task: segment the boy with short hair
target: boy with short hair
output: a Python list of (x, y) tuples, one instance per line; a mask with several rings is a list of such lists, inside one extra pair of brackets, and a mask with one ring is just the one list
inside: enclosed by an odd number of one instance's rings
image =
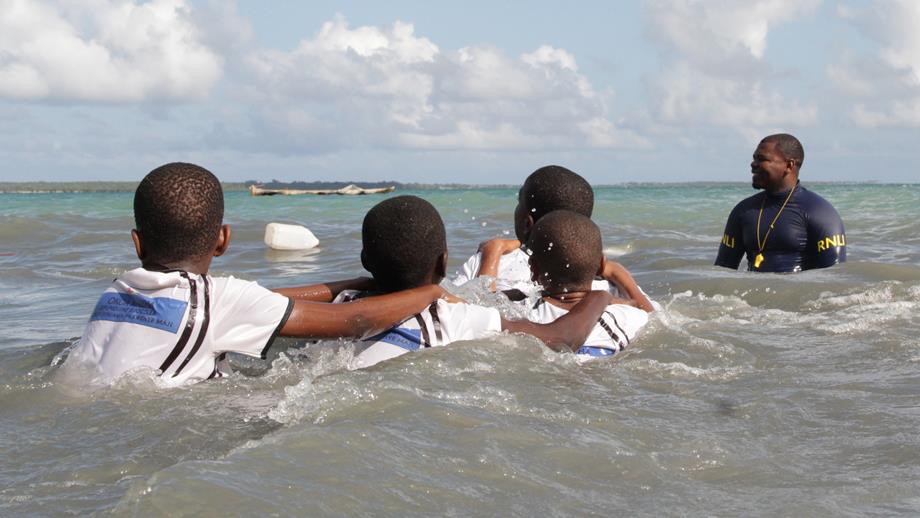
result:
[[(455, 303), (439, 300), (388, 331), (365, 338), (366, 348), (357, 355), (351, 367), (362, 368), (421, 348), (446, 345), (455, 341), (483, 338), (502, 331), (523, 332), (536, 336), (553, 349), (570, 348), (582, 344), (612, 297), (605, 291), (585, 293), (581, 304), (573, 305), (571, 313), (551, 324), (542, 325), (526, 321), (510, 321), (502, 318), (498, 310), (465, 303)], [(429, 202), (414, 196), (398, 196), (379, 203), (366, 214), (362, 227), (362, 264), (372, 274), (379, 289), (384, 292), (437, 284), (445, 277), (447, 261), (447, 249), (444, 225), (438, 212)], [(335, 301), (353, 300), (362, 294), (355, 291), (343, 291)]]
[[(597, 272), (604, 270), (607, 261), (603, 255), (601, 234), (598, 228), (589, 218), (571, 211), (560, 210), (549, 213), (536, 222), (529, 234), (527, 246), (531, 252), (530, 263), (533, 280), (539, 280), (543, 287), (541, 297), (526, 317), (535, 322), (551, 322), (563, 316), (592, 289), (592, 282)], [(607, 307), (584, 344), (575, 350), (577, 355), (585, 357), (610, 356), (625, 348), (648, 321), (648, 313), (637, 306), (635, 301), (622, 299)]]
[[(518, 193), (518, 201), (514, 211), (514, 223), (516, 239), (494, 238), (482, 244), (479, 251), (469, 258), (453, 281), (454, 285), (459, 286), (478, 276), (495, 277), (494, 288), (501, 291), (514, 290), (527, 293), (533, 290), (527, 253), (523, 249), (532, 228), (543, 216), (557, 210), (568, 210), (591, 218), (594, 205), (594, 193), (592, 187), (583, 177), (562, 166), (550, 165), (538, 169), (528, 176)], [(607, 261), (604, 270), (599, 272), (600, 278), (594, 283), (594, 289), (610, 289), (617, 296), (632, 299), (645, 311), (653, 311), (655, 307), (624, 267), (615, 261)]]
[(155, 169), (144, 178), (135, 192), (134, 205), (136, 228), (131, 232), (141, 267), (121, 274), (99, 299), (82, 336), (67, 361), (90, 367), (95, 382), (109, 384), (127, 372), (141, 368), (156, 369), (167, 386), (188, 384), (230, 373), (225, 357), (228, 351), (263, 358), (276, 335), (317, 338), (359, 336), (390, 327), (431, 304), (445, 293), (439, 286), (431, 285), (342, 305), (314, 302), (333, 297), (344, 289), (367, 285), (365, 279), (271, 291), (255, 283), (230, 277), (212, 277), (207, 274), (213, 258), (222, 255), (230, 245), (230, 225), (223, 225), (223, 191), (217, 178), (208, 171), (194, 164), (170, 163)]

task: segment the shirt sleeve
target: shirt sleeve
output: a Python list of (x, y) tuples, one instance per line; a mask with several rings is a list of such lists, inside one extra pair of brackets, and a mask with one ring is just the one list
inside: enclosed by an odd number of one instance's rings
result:
[[(220, 279), (221, 283), (219, 295), (214, 302), (215, 320), (213, 340), (217, 352), (233, 352), (251, 356), (264, 357), (277, 334), (285, 324), (293, 308), (293, 300), (265, 288), (254, 282), (244, 281), (230, 277)], [(215, 281), (215, 288), (219, 287)]]
[(478, 274), (481, 264), (481, 253), (478, 252), (473, 255), (462, 265), (455, 278), (451, 281), (454, 286), (460, 286), (474, 279)]
[(807, 251), (803, 269), (824, 268), (846, 261), (846, 239), (843, 222), (836, 210), (831, 204), (822, 198), (809, 211), (807, 219)]
[(717, 257), (714, 264), (718, 266), (737, 269), (745, 253), (739, 205), (737, 205), (730, 214), (727, 221), (719, 248)]

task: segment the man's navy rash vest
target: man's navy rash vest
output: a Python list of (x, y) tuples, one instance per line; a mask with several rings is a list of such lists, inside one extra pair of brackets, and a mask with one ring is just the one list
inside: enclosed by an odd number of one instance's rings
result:
[(791, 272), (832, 266), (846, 260), (846, 241), (843, 222), (834, 207), (820, 196), (798, 185), (770, 232), (763, 251), (764, 259), (759, 268), (754, 268), (755, 258), (758, 252), (757, 221), (762, 205), (764, 210), (760, 218), (760, 237), (761, 243), (774, 218), (786, 199), (788, 191), (771, 195), (765, 191), (756, 194), (738, 203), (729, 215), (715, 265), (737, 269), (743, 256), (747, 256), (749, 270), (765, 272)]

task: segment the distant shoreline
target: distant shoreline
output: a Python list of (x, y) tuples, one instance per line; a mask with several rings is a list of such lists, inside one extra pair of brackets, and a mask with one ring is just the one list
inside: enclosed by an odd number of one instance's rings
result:
[[(336, 189), (352, 183), (367, 188), (390, 186), (395, 186), (397, 191), (404, 190), (446, 190), (479, 189), (504, 189), (520, 187), (515, 184), (438, 184), (409, 183), (385, 181), (288, 182), (273, 181), (261, 183), (249, 181), (221, 183), (225, 192), (247, 192), (249, 185), (256, 184), (266, 188), (315, 189)], [(39, 182), (0, 182), (0, 194), (106, 193), (134, 192), (139, 182), (135, 181), (114, 182), (108, 181)], [(619, 187), (642, 187), (692, 185), (690, 186), (749, 185), (749, 182), (732, 182), (694, 181), (689, 182), (628, 182), (617, 184), (594, 184), (596, 188)], [(918, 185), (917, 183), (868, 181), (864, 182), (808, 181), (807, 184), (824, 185)]]

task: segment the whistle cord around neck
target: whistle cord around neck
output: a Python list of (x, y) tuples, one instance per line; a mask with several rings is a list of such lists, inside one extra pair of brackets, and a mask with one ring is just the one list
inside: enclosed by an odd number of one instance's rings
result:
[(797, 187), (797, 183), (790, 191), (782, 205), (770, 224), (762, 240), (761, 241), (760, 233), (761, 219), (767, 197), (765, 193), (758, 216), (756, 231), (756, 235), (758, 247), (758, 253), (754, 259), (754, 268), (759, 269), (764, 259), (763, 252), (769, 236), (776, 222), (782, 213), (791, 198)]

